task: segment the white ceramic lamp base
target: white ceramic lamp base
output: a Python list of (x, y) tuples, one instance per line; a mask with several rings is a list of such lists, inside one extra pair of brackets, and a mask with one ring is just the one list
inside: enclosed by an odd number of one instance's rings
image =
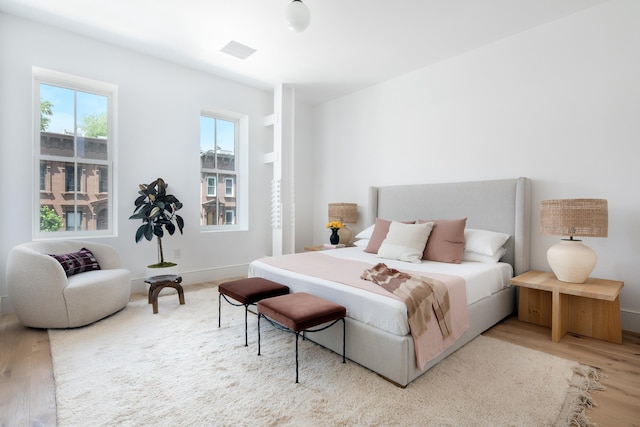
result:
[(585, 245), (579, 240), (564, 240), (548, 249), (547, 256), (548, 262), (557, 279), (564, 282), (575, 283), (584, 283), (594, 269), (597, 259), (596, 253), (592, 249)]
[(353, 232), (345, 225), (343, 227), (338, 230), (338, 234), (340, 237), (339, 243), (343, 244), (348, 246), (353, 236)]

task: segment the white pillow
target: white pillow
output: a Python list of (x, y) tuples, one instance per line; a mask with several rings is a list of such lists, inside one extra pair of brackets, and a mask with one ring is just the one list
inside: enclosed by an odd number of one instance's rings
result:
[(370, 239), (372, 236), (373, 231), (375, 227), (375, 224), (374, 224), (359, 232), (355, 237), (355, 239)]
[(433, 222), (429, 222), (420, 224), (408, 224), (393, 221), (390, 225), (388, 234), (382, 243), (378, 251), (378, 257), (416, 263), (421, 263), (423, 252), (430, 234), (433, 227)]
[(462, 257), (462, 261), (470, 261), (484, 263), (492, 264), (493, 263), (497, 263), (506, 253), (506, 249), (501, 247), (498, 250), (496, 254), (492, 256), (483, 255), (475, 252), (468, 251), (464, 251)]
[(464, 233), (465, 243), (465, 251), (475, 252), (482, 255), (491, 256), (496, 255), (498, 251), (506, 242), (509, 239), (510, 235), (503, 233), (477, 229), (465, 229)]
[(354, 246), (359, 247), (365, 248), (368, 246), (369, 240), (370, 239), (362, 239), (354, 241)]

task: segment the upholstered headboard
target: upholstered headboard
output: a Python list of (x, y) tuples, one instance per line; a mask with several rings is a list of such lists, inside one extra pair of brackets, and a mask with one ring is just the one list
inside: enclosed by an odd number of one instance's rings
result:
[(502, 260), (511, 264), (516, 275), (529, 270), (530, 226), (530, 179), (522, 178), (513, 179), (468, 182), (403, 185), (370, 188), (368, 224), (373, 224), (376, 217), (392, 220), (443, 219), (467, 218), (467, 227), (502, 232), (512, 236), (506, 244), (507, 253)]

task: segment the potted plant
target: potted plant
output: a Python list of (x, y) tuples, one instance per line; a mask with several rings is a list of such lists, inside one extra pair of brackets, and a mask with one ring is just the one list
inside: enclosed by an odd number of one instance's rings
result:
[[(172, 236), (177, 228), (183, 235), (184, 222), (183, 218), (175, 213), (184, 206), (175, 196), (167, 193), (168, 185), (161, 177), (148, 184), (140, 184), (138, 192), (139, 196), (135, 201), (135, 205), (134, 214), (129, 217), (129, 219), (136, 220), (142, 219), (142, 224), (137, 230), (135, 236), (136, 243), (140, 242), (143, 237), (150, 242), (156, 236), (158, 247), (158, 263), (147, 266), (150, 269), (174, 267), (178, 265), (164, 260), (162, 241), (165, 230)], [(162, 274), (170, 274), (174, 273), (163, 270)], [(148, 273), (147, 275), (157, 275)]]

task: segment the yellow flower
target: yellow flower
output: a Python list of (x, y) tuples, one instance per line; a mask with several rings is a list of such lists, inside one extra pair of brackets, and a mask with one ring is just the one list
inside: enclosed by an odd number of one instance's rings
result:
[(343, 227), (344, 226), (342, 222), (340, 221), (332, 221), (328, 223), (327, 222), (326, 228), (329, 228), (333, 231), (335, 231)]

